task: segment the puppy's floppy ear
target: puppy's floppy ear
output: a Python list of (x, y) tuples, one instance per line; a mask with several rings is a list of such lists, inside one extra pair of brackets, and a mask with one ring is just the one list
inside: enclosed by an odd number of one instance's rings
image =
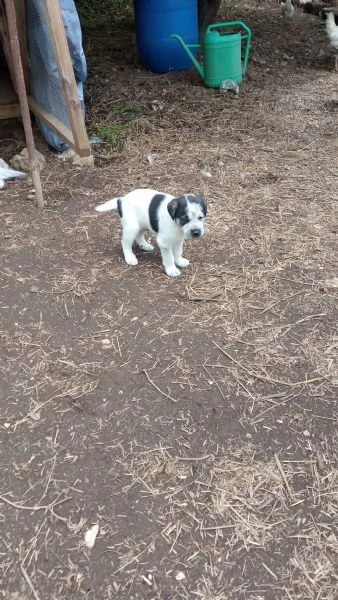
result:
[(175, 222), (177, 210), (179, 205), (178, 199), (176, 198), (174, 198), (168, 203), (167, 208), (169, 214)]

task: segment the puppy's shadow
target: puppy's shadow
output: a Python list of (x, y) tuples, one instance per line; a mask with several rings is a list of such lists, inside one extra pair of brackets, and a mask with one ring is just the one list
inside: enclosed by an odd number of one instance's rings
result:
[[(159, 261), (161, 262), (161, 258), (160, 251), (156, 243), (155, 239), (150, 236), (146, 236), (147, 242), (153, 245), (154, 249), (150, 251), (143, 250), (139, 247), (137, 243), (133, 243), (133, 250), (136, 256), (139, 261), (139, 265), (145, 264), (149, 265)], [(121, 255), (123, 259), (123, 253), (121, 247)]]

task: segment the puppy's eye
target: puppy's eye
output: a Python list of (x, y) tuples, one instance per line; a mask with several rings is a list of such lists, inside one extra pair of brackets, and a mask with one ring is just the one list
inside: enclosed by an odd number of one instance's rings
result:
[(198, 219), (198, 220), (202, 220), (203, 218), (203, 216), (199, 216)]

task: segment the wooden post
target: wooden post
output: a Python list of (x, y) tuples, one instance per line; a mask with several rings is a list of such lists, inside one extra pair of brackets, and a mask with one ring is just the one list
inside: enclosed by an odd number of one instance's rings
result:
[(75, 145), (78, 149), (79, 156), (90, 156), (91, 151), (80, 101), (71, 60), (65, 31), (59, 4), (59, 0), (44, 0), (45, 13), (56, 60), (65, 100), (70, 123)]
[(26, 89), (26, 93), (29, 94), (29, 78), (28, 55), (27, 41), (26, 22), (26, 9), (25, 0), (14, 0), (15, 9), (19, 43), (20, 44), (21, 56), (23, 70)]
[(25, 85), (24, 74), (21, 59), (20, 47), (17, 28), (15, 8), (12, 0), (5, 0), (5, 3), (10, 43), (14, 75), (15, 75), (15, 86), (19, 100), (21, 113), (25, 134), (29, 156), (32, 176), (36, 200), (38, 207), (42, 208), (44, 205), (41, 183), (39, 165), (35, 148), (29, 108), (28, 103)]

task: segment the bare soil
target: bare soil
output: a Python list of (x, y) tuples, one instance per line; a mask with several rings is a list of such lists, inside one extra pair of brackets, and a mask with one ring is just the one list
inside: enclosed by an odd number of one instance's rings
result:
[[(333, 600), (338, 597), (337, 332), (337, 258), (338, 76), (331, 72), (334, 63), (320, 19), (297, 11), (292, 22), (282, 20), (277, 3), (238, 3), (224, 7), (224, 18), (244, 20), (254, 31), (249, 68), (237, 98), (204, 88), (195, 71), (157, 75), (146, 72), (138, 62), (130, 27), (122, 21), (84, 32), (89, 68), (87, 94), (89, 130), (116, 120), (116, 103), (135, 101), (139, 109), (131, 129), (113, 150), (107, 143), (94, 146), (97, 167), (81, 170), (60, 161), (37, 136), (38, 146), (48, 160), (42, 177), (47, 205), (41, 213), (27, 198), (31, 182), (12, 182), (0, 194), (1, 226), (1, 494), (0, 596), (9, 600), (119, 599), (176, 600)], [(158, 253), (139, 253), (139, 266), (127, 267), (121, 256), (118, 216), (97, 215), (92, 208), (100, 201), (145, 185), (173, 193), (200, 192), (208, 198), (207, 236), (197, 243), (186, 243), (186, 255), (192, 263), (177, 280), (168, 279), (162, 269)], [(96, 523), (100, 526), (93, 549), (86, 547), (85, 533)], [(20, 148), (20, 142), (3, 141), (3, 159)]]

